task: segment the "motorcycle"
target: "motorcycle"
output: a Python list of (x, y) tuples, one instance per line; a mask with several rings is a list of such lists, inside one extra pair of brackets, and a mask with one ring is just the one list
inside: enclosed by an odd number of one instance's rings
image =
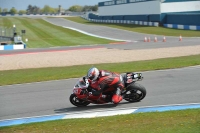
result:
[[(95, 91), (89, 84), (87, 77), (81, 77), (75, 85), (73, 91), (74, 92), (70, 95), (69, 99), (71, 103), (72, 104), (78, 107), (81, 107), (89, 105), (90, 103), (97, 104), (105, 104), (113, 101), (111, 99), (113, 95), (115, 90), (112, 88), (107, 89), (107, 90), (100, 95), (98, 99), (95, 97), (89, 95), (89, 92), (94, 91)], [(123, 84), (124, 84), (124, 88), (122, 90), (121, 94), (124, 100), (128, 101), (129, 102), (138, 102), (142, 100), (146, 95), (146, 91), (145, 87), (135, 82), (143, 80), (143, 78), (142, 73), (138, 73), (128, 72), (129, 73), (120, 74), (119, 77)], [(106, 100), (102, 97), (105, 96), (106, 96), (107, 99)]]

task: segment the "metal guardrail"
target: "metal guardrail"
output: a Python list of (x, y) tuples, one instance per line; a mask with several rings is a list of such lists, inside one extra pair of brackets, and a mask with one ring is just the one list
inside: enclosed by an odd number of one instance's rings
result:
[(8, 37), (0, 36), (0, 43), (5, 42), (9, 42), (13, 40), (13, 37)]
[(159, 25), (159, 23), (157, 22), (151, 22), (139, 21), (125, 20), (107, 20), (95, 19), (91, 19), (86, 16), (83, 16), (81, 17), (87, 20), (92, 22), (103, 23), (107, 23), (122, 24), (129, 24), (142, 25), (153, 26), (158, 27)]

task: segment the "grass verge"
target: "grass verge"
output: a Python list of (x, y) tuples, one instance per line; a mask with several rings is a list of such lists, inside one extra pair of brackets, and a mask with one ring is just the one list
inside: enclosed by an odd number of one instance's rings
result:
[(162, 112), (158, 112), (144, 113), (124, 115), (113, 116), (105, 117), (78, 119), (72, 119), (52, 121), (47, 122), (27, 124), (15, 126), (5, 127), (0, 128), (0, 133), (9, 133), (13, 132), (18, 133), (41, 133), (43, 132), (52, 133), (56, 132), (61, 133), (94, 133), (92, 132), (99, 133), (199, 133), (200, 129), (200, 109), (193, 109), (191, 110), (172, 111)]
[(6, 85), (22, 83), (36, 82), (40, 81), (57, 80), (62, 79), (73, 78), (83, 76), (87, 73), (87, 71), (91, 66), (95, 66), (100, 69), (103, 69), (117, 72), (122, 73), (122, 72), (135, 71), (139, 71), (156, 70), (163, 69), (176, 68), (185, 67), (189, 66), (200, 65), (200, 55), (195, 55), (191, 56), (187, 56), (171, 58), (167, 58), (151, 60), (141, 61), (130, 62), (120, 63), (93, 64), (89, 65), (71, 66), (64, 67), (44, 68), (26, 69), (18, 70), (14, 70), (0, 71), (0, 85)]
[(27, 37), (29, 39), (27, 47), (30, 48), (43, 48), (48, 47), (67, 46), (83, 45), (102, 44), (107, 44), (114, 41), (110, 40), (99, 38), (94, 37), (83, 34), (72, 30), (51, 24), (41, 19), (34, 19), (22, 17), (0, 17), (0, 26), (11, 28), (15, 23), (16, 27), (17, 34), (21, 34), (21, 30), (26, 30), (26, 34), (22, 36), (24, 41)]
[(120, 29), (136, 32), (148, 34), (158, 35), (173, 36), (178, 36), (182, 35), (184, 37), (200, 37), (200, 31), (187, 30), (173, 29), (162, 27), (158, 27), (144, 26), (140, 25), (126, 24), (113, 24), (99, 23), (91, 22), (84, 19), (80, 17), (65, 17), (65, 19), (80, 23), (85, 24), (100, 25), (107, 26)]

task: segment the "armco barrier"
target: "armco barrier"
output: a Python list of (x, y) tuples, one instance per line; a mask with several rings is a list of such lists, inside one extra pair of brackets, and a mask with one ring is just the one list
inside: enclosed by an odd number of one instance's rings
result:
[(157, 22), (151, 22), (139, 21), (125, 20), (104, 20), (94, 19), (90, 19), (86, 17), (81, 17), (89, 21), (101, 23), (109, 23), (107, 22), (122, 24), (133, 24), (140, 25), (153, 26), (158, 27), (159, 25), (159, 23)]
[[(121, 24), (120, 23), (126, 24), (130, 24), (143, 25), (150, 26), (154, 26), (158, 27), (159, 25), (159, 23), (157, 22), (150, 22), (140, 21), (124, 20), (125, 21), (117, 20), (108, 20), (108, 22), (115, 23)], [(164, 24), (164, 27), (177, 29), (192, 30), (200, 30), (200, 26), (194, 25), (186, 25), (170, 24)], [(102, 22), (102, 20), (90, 19), (89, 19), (86, 17), (81, 17), (89, 21), (96, 22)]]
[(164, 27), (178, 29), (191, 30), (200, 30), (200, 26), (192, 25), (185, 25), (171, 24), (164, 24)]
[(9, 44), (11, 45), (0, 45), (0, 50), (11, 50), (24, 49), (26, 48), (26, 44), (21, 44), (15, 45)]

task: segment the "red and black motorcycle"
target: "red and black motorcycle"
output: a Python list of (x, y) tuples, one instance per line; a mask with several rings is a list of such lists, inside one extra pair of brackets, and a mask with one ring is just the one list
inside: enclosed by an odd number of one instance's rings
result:
[[(96, 97), (92, 96), (89, 95), (89, 92), (94, 91), (95, 91), (89, 83), (86, 77), (84, 77), (78, 80), (78, 81), (75, 85), (73, 91), (73, 93), (71, 94), (69, 99), (72, 104), (78, 107), (81, 107), (89, 105), (90, 103), (97, 104), (103, 104), (108, 103), (113, 101), (111, 99), (114, 93), (114, 88), (110, 88), (108, 89), (100, 95), (98, 99)], [(121, 94), (122, 95), (124, 100), (131, 102), (138, 102), (142, 100), (146, 95), (146, 91), (145, 87), (135, 82), (137, 81), (141, 81), (143, 78), (142, 74), (140, 73), (129, 73), (131, 72), (119, 75), (120, 80), (124, 83), (124, 87)], [(106, 100), (102, 97), (105, 96), (108, 98)]]

